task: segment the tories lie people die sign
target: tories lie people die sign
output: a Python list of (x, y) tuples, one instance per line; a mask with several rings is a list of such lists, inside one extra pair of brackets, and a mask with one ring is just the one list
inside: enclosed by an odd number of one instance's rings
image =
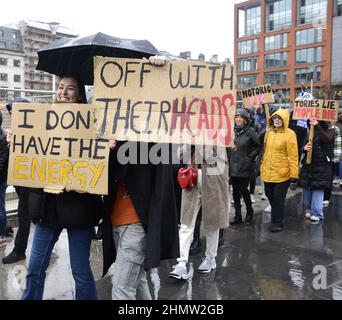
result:
[(162, 66), (153, 66), (147, 61), (139, 59), (127, 59), (95, 57), (94, 64), (94, 92), (93, 101), (96, 117), (96, 136), (108, 139), (162, 143), (183, 143), (204, 145), (233, 146), (233, 125), (235, 110), (235, 94), (233, 80), (233, 67), (229, 64), (211, 64), (202, 62), (184, 61), (171, 61)]
[(26, 104), (14, 104), (12, 114), (12, 134), (10, 145), (10, 156), (8, 174), (8, 184), (36, 188), (44, 188), (47, 192), (58, 193), (64, 189), (73, 190), (95, 194), (107, 194), (108, 174), (108, 160), (109, 154), (108, 141), (101, 139), (93, 139), (94, 133), (94, 126), (93, 109), (91, 105), (83, 104), (68, 104), (64, 103), (54, 104)]
[(264, 85), (247, 89), (243, 89), (241, 90), (241, 94), (243, 101), (244, 106), (248, 108), (255, 106), (257, 106), (263, 104), (274, 103), (274, 97), (272, 92), (272, 88), (270, 84), (265, 84), (267, 85)]
[(315, 119), (323, 121), (328, 121), (335, 122), (337, 121), (339, 105), (337, 101), (331, 100), (317, 100), (319, 99), (311, 100), (303, 100), (297, 99), (299, 100), (295, 100), (293, 106), (294, 106), (293, 119)]

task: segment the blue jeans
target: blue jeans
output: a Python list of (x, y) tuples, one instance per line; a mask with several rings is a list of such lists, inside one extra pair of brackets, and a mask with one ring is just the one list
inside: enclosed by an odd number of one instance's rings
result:
[(304, 202), (305, 208), (311, 211), (311, 215), (313, 215), (320, 218), (320, 219), (324, 219), (323, 208), (324, 191), (323, 189), (315, 190), (311, 190), (303, 188), (304, 198)]
[[(43, 296), (46, 273), (46, 269), (48, 268), (53, 248), (58, 239), (63, 228), (52, 228), (41, 224), (37, 224), (35, 230), (28, 270), (26, 287), (21, 300), (41, 300)], [(72, 272), (76, 286), (76, 300), (97, 300), (97, 293), (89, 259), (90, 253), (91, 240), (93, 228), (81, 229), (71, 229), (67, 229), (68, 235), (70, 261)]]
[(4, 237), (6, 233), (7, 215), (7, 214), (5, 206), (5, 202), (6, 190), (7, 186), (6, 183), (0, 183), (0, 237)]

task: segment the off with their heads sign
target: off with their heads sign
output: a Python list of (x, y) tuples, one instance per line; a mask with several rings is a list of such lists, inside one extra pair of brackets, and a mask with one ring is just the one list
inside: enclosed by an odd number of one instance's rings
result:
[(294, 103), (293, 119), (315, 119), (323, 121), (328, 121), (335, 122), (337, 121), (339, 105), (337, 101), (331, 100), (319, 100), (295, 100)]
[(73, 190), (95, 194), (107, 194), (108, 174), (108, 160), (109, 154), (108, 141), (101, 139), (94, 139), (94, 129), (93, 106), (85, 104), (68, 104), (64, 103), (54, 104), (25, 104), (14, 104), (12, 115), (12, 128), (13, 134), (11, 138), (8, 177), (8, 184), (12, 185), (42, 188), (49, 192), (58, 193), (64, 189)]
[(243, 89), (241, 90), (241, 94), (243, 101), (244, 106), (248, 108), (255, 106), (257, 106), (263, 104), (273, 103), (274, 101), (273, 93), (272, 92), (272, 88), (270, 84), (265, 84), (267, 85), (264, 85), (247, 89)]
[(108, 139), (162, 143), (181, 143), (224, 146), (233, 146), (233, 125), (235, 110), (235, 94), (233, 80), (233, 67), (229, 64), (212, 64), (194, 61), (171, 61), (162, 66), (153, 66), (147, 60), (94, 57), (94, 91), (93, 102), (95, 110), (96, 124), (96, 137), (104, 137)]

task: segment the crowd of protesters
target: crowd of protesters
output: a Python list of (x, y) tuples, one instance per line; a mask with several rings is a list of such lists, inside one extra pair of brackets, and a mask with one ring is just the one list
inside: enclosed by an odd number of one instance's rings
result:
[[(19, 196), (19, 225), (21, 214), (36, 224), (28, 267), (27, 284), (22, 299), (43, 299), (46, 271), (49, 265), (52, 251), (64, 227), (68, 234), (71, 267), (76, 286), (76, 299), (97, 299), (96, 287), (89, 260), (91, 242), (95, 226), (102, 220), (101, 226), (103, 242), (103, 276), (112, 265), (112, 298), (118, 300), (151, 299), (146, 273), (159, 266), (162, 259), (177, 259), (177, 263), (169, 273), (170, 278), (188, 279), (188, 262), (194, 237), (196, 225), (200, 224), (201, 235), (206, 237), (205, 257), (197, 268), (198, 272), (207, 274), (216, 268), (216, 257), (222, 231), (230, 225), (251, 224), (255, 215), (253, 207), (256, 179), (260, 175), (261, 189), (269, 201), (269, 206), (264, 210), (271, 213), (270, 232), (280, 232), (284, 229), (285, 204), (288, 188), (303, 188), (303, 216), (316, 224), (324, 219), (323, 206), (329, 204), (333, 184), (342, 186), (341, 134), (342, 128), (342, 112), (338, 116), (338, 122), (334, 124), (315, 120), (293, 120), (291, 112), (286, 109), (273, 110), (268, 120), (263, 105), (254, 109), (238, 108), (235, 113), (234, 124), (235, 139), (233, 148), (214, 148), (211, 155), (205, 152), (199, 155), (197, 149), (189, 146), (179, 146), (179, 157), (187, 147), (191, 160), (185, 167), (171, 164), (120, 164), (118, 160), (118, 150), (124, 142), (109, 141), (109, 188), (108, 197), (72, 192), (63, 192), (57, 195), (50, 194), (41, 189), (17, 188)], [(0, 136), (0, 247), (6, 245), (6, 212), (5, 208), (6, 176), (8, 161), (8, 145), (5, 132), (1, 129)], [(57, 102), (85, 103), (84, 86), (76, 79), (66, 75), (57, 87), (56, 98)], [(9, 257), (3, 257), (3, 263), (13, 263), (24, 259), (29, 230), (29, 221), (26, 225), (22, 248), (17, 245)], [(181, 187), (175, 177), (181, 168), (197, 177), (191, 186)], [(315, 128), (312, 143), (308, 139), (309, 125)], [(153, 57), (149, 60), (156, 65), (162, 65), (167, 62)], [(230, 203), (234, 203), (234, 218), (229, 222)], [(246, 207), (246, 214), (243, 220), (241, 197)], [(311, 164), (306, 161), (309, 152), (313, 152)], [(232, 188), (232, 202), (230, 198), (229, 184)], [(211, 174), (211, 170), (219, 169), (219, 173)]]

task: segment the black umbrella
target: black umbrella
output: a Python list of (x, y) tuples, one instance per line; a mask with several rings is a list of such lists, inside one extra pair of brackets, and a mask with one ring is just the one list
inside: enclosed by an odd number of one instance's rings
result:
[(46, 46), (38, 51), (39, 61), (36, 69), (57, 75), (57, 76), (62, 77), (67, 75), (75, 77), (84, 84), (89, 85), (93, 85), (93, 57), (98, 56), (132, 58), (138, 58), (149, 57), (159, 53), (157, 49), (147, 40), (141, 40), (123, 39), (107, 35), (100, 32), (90, 36), (74, 38), (64, 38), (56, 41)]

